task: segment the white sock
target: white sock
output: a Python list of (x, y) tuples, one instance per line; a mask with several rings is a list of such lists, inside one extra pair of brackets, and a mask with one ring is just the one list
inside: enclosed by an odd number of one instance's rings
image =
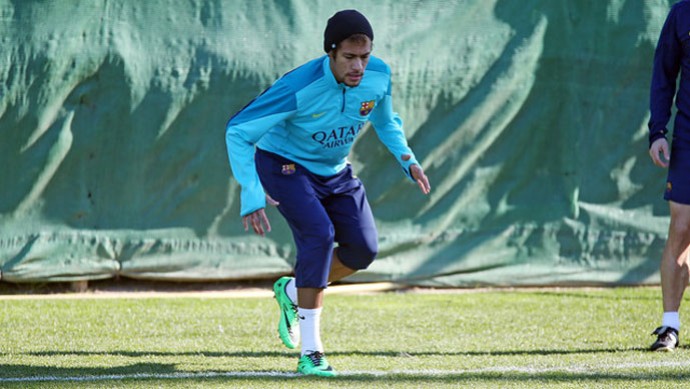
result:
[(301, 355), (303, 355), (317, 351), (322, 352), (324, 351), (320, 336), (320, 321), (321, 313), (323, 308), (307, 309), (299, 307), (298, 310), (300, 331), (301, 333)]
[(676, 310), (676, 312), (664, 312), (663, 315), (662, 322), (662, 326), (666, 326), (671, 327), (679, 331), (680, 329), (680, 323), (679, 314)]
[(297, 290), (295, 284), (295, 278), (291, 278), (285, 286), (285, 291), (287, 295), (293, 303), (293, 304), (297, 304), (298, 299), (297, 296)]

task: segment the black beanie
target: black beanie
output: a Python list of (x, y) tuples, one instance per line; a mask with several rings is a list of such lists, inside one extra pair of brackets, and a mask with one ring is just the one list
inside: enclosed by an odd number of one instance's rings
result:
[(337, 44), (355, 34), (360, 33), (366, 35), (373, 41), (374, 37), (372, 28), (366, 17), (356, 10), (343, 10), (334, 14), (328, 21), (324, 34), (324, 49), (327, 53), (331, 50), (335, 48)]

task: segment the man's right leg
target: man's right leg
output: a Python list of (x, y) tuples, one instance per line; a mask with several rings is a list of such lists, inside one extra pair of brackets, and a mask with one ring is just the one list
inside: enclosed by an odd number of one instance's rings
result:
[[(334, 228), (314, 188), (311, 174), (301, 166), (278, 155), (257, 149), (255, 161), (258, 174), (265, 191), (275, 200), (279, 202), (278, 209), (285, 218), (292, 231), (297, 250), (297, 258), (295, 268), (295, 278), (285, 277), (278, 280), (274, 286), (281, 313), (279, 331), (281, 339), (287, 347), (293, 348), (300, 339), (296, 336), (298, 326), (303, 349), (298, 364), (298, 372), (309, 375), (332, 376), (336, 374), (325, 358), (319, 332), (320, 315), (323, 302), (323, 289), (327, 285), (334, 240)], [(297, 302), (290, 297), (297, 287)]]
[[(281, 309), (281, 317), (279, 323), (279, 335), (285, 346), (292, 349), (296, 347), (300, 340), (299, 319), (299, 308), (306, 309), (319, 309), (323, 307), (324, 292), (324, 288), (296, 288), (296, 281), (294, 277), (283, 276), (274, 283), (274, 295)], [(340, 261), (337, 255), (337, 251), (334, 249), (333, 253), (331, 269), (329, 275), (329, 283), (343, 278), (355, 273), (355, 270), (349, 268)], [(317, 340), (320, 344), (320, 339)]]
[(688, 284), (689, 275), (688, 258), (690, 242), (690, 205), (669, 201), (671, 217), (668, 238), (662, 256), (660, 267), (663, 306), (664, 314), (662, 320), (662, 325), (653, 332), (658, 338), (650, 348), (654, 351), (672, 351), (678, 344), (678, 333), (680, 329), (680, 322), (678, 314), (685, 288)]

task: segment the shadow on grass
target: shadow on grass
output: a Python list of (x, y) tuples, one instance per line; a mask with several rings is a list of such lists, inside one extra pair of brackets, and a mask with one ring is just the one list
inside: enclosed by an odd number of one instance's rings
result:
[(179, 372), (175, 364), (159, 363), (135, 363), (135, 364), (124, 366), (102, 367), (65, 367), (11, 364), (0, 364), (0, 380), (7, 380), (8, 377), (32, 377), (36, 380), (53, 380), (60, 377), (101, 377), (105, 378), (126, 375), (143, 374), (141, 375), (158, 374), (170, 374)]
[(365, 383), (409, 384), (422, 383), (462, 385), (529, 383), (537, 385), (547, 383), (576, 383), (583, 384), (596, 383), (600, 385), (607, 383), (633, 382), (638, 384), (642, 381), (653, 382), (681, 382), (690, 380), (690, 370), (676, 368), (658, 368), (651, 372), (634, 370), (610, 372), (594, 371), (541, 370), (525, 368), (487, 370), (477, 369), (444, 372), (436, 371), (345, 372), (339, 377), (326, 379), (322, 378), (300, 376), (291, 371), (188, 371), (178, 370), (173, 364), (139, 363), (126, 366), (112, 367), (50, 367), (27, 365), (12, 365), (0, 364), (0, 382), (2, 386), (14, 383), (20, 385), (45, 382), (71, 382), (85, 384), (99, 382), (135, 382), (176, 381), (177, 385), (184, 385), (185, 381), (198, 386), (199, 382), (218, 383), (244, 381), (267, 384), (287, 379), (298, 380), (300, 385), (311, 382)]
[[(555, 349), (515, 350), (475, 351), (411, 351), (401, 350), (379, 351), (328, 351), (328, 356), (371, 356), (390, 357), (445, 356), (511, 356), (566, 355), (612, 353), (629, 352), (649, 352), (647, 348), (633, 347), (627, 348), (569, 349), (565, 350)], [(132, 357), (159, 356), (191, 356), (214, 357), (245, 358), (282, 357), (294, 358), (298, 351), (262, 351), (220, 352), (216, 351), (180, 352), (141, 351), (114, 350), (116, 351), (36, 351), (21, 353), (12, 353), (15, 355), (19, 354), (37, 356), (61, 356), (72, 355), (77, 356), (112, 355)], [(679, 351), (689, 347), (685, 345), (678, 347)], [(6, 354), (0, 352), (0, 356)]]
[(586, 384), (595, 383), (599, 385), (609, 382), (629, 381), (638, 383), (642, 381), (663, 382), (681, 382), (690, 378), (690, 372), (667, 371), (645, 372), (634, 371), (626, 372), (578, 372), (556, 371), (541, 372), (537, 370), (524, 372), (506, 371), (466, 371), (443, 373), (426, 373), (422, 371), (411, 374), (397, 374), (393, 372), (384, 376), (368, 375), (364, 374), (350, 376), (338, 377), (338, 381), (351, 382), (373, 382), (380, 381), (400, 383), (431, 382), (454, 384), (464, 384), (474, 386), (482, 383), (495, 385), (517, 383), (532, 383), (536, 385), (547, 383), (577, 383)]

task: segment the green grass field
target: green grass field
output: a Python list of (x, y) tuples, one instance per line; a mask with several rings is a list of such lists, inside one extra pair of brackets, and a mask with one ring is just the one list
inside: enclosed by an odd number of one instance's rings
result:
[(271, 297), (231, 298), (184, 297), (180, 298), (56, 298), (0, 299), (0, 387), (33, 388), (195, 388), (247, 387), (258, 388), (356, 387), (436, 388), (441, 387), (567, 388), (598, 387), (688, 387), (690, 380), (690, 348), (684, 346), (672, 353), (652, 353), (645, 350), (654, 339), (650, 334), (660, 321), (660, 290), (656, 288), (494, 290), (456, 293), (393, 293), (350, 295), (328, 293), (322, 321), (323, 339), (330, 362), (342, 375), (334, 379), (305, 378), (294, 375), (298, 351), (284, 349), (276, 333), (277, 307)]

